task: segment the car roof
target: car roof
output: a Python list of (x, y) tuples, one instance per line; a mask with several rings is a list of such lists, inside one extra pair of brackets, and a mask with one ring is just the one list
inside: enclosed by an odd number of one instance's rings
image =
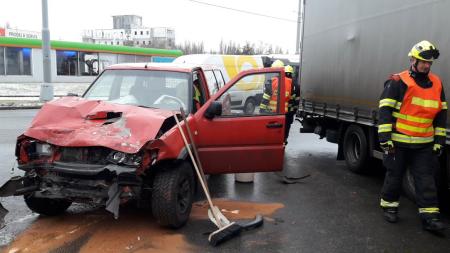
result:
[(123, 63), (111, 65), (106, 68), (107, 69), (123, 69), (146, 70), (155, 70), (170, 71), (187, 72), (191, 72), (197, 68), (201, 68), (205, 70), (210, 68), (203, 66), (198, 65), (200, 64), (182, 63), (160, 63), (151, 62), (147, 63)]

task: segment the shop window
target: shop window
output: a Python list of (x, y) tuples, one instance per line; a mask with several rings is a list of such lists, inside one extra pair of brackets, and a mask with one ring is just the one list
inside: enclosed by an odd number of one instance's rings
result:
[(119, 54), (118, 57), (118, 63), (134, 63), (135, 61), (135, 56), (133, 55), (125, 55)]
[(64, 75), (73, 76), (78, 74), (78, 52), (76, 51), (63, 51), (57, 50), (56, 53), (57, 71), (57, 75)]
[(100, 58), (99, 63), (99, 70), (100, 72), (104, 70), (107, 67), (113, 64), (117, 64), (117, 55), (113, 54), (104, 53), (100, 53), (99, 58)]
[(31, 75), (31, 49), (29, 48), (19, 48), (7, 47), (6, 49), (5, 47), (6, 67), (6, 75)]
[(4, 52), (4, 47), (0, 47), (0, 75), (5, 75), (5, 63), (4, 65), (5, 61)]
[(136, 62), (151, 62), (151, 57), (147, 56), (136, 56)]
[(82, 52), (79, 53), (80, 73), (81, 75), (86, 76), (84, 75), (93, 76), (98, 75), (99, 71), (98, 53)]

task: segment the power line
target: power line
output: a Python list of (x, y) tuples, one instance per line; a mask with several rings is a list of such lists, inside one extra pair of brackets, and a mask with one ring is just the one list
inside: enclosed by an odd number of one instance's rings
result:
[(278, 17), (268, 15), (254, 12), (249, 11), (245, 10), (237, 9), (229, 7), (218, 5), (213, 4), (205, 2), (194, 0), (187, 0), (189, 1), (204, 5), (211, 6), (224, 9), (230, 10), (247, 14), (264, 17), (280, 20), (288, 22), (293, 22), (297, 23), (297, 21), (295, 20)]

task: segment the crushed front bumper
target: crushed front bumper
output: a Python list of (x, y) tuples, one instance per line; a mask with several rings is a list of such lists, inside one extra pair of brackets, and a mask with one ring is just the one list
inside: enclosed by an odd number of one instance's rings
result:
[[(34, 194), (34, 197), (43, 198), (67, 199), (77, 202), (87, 202), (107, 205), (106, 209), (114, 214), (115, 218), (118, 218), (119, 212), (119, 206), (122, 200), (136, 199), (140, 195), (140, 191), (142, 183), (142, 178), (136, 175), (136, 168), (120, 166), (112, 164), (108, 165), (89, 165), (83, 164), (55, 162), (51, 164), (31, 165), (22, 165), (18, 168), (27, 172), (24, 177), (16, 176), (7, 181), (4, 185), (0, 187), (0, 197), (15, 196), (29, 194)], [(3, 224), (4, 218), (8, 211), (0, 204), (0, 228)]]

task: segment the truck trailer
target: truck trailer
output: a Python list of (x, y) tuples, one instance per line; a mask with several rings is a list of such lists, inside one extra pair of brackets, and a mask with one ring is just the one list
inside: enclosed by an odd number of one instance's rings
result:
[[(384, 87), (384, 83), (391, 74), (398, 73), (409, 68), (408, 53), (416, 42), (428, 40), (435, 44), (441, 52), (440, 58), (434, 62), (431, 71), (440, 76), (448, 99), (449, 95), (450, 75), (448, 68), (450, 64), (450, 34), (446, 28), (450, 18), (447, 13), (450, 9), (450, 1), (442, 0), (382, 0), (376, 1), (362, 0), (317, 0), (305, 2), (301, 75), (301, 101), (297, 117), (302, 123), (301, 132), (315, 133), (329, 142), (338, 144), (337, 160), (345, 160), (348, 168), (353, 172), (362, 173), (372, 169), (382, 169), (381, 163), (375, 161), (382, 158), (383, 154), (379, 146), (377, 132), (379, 99)], [(450, 171), (449, 126), (447, 122), (446, 152), (440, 157), (441, 165), (436, 174), (437, 182), (441, 197), (447, 195), (450, 179)], [(407, 172), (403, 181), (404, 192), (410, 197), (414, 199), (414, 183), (411, 174)]]

